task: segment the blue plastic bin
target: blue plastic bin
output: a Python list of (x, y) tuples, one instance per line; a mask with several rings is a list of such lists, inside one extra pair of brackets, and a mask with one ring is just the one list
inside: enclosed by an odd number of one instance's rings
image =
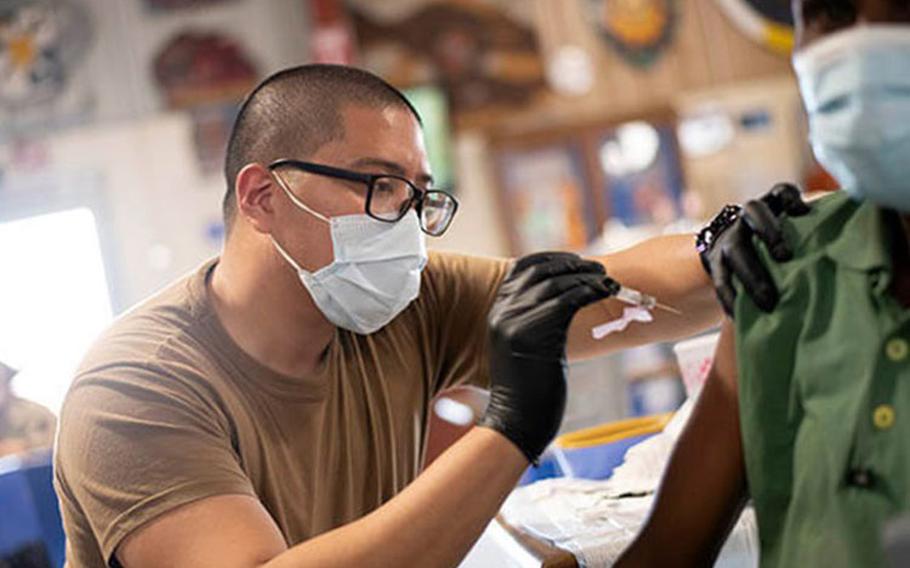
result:
[(41, 566), (43, 562), (52, 567), (63, 567), (65, 551), (65, 540), (59, 508), (52, 481), (51, 451), (41, 451), (22, 458), (12, 457), (0, 459), (0, 559), (18, 559), (28, 555), (30, 565)]

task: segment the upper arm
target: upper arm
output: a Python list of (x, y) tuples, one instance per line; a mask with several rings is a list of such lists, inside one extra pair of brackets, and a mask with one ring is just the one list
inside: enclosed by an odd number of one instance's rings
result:
[(112, 366), (78, 380), (69, 393), (62, 412), (55, 456), (55, 477), (67, 534), (75, 563), (99, 556), (107, 560), (111, 558), (116, 547), (137, 528), (184, 505), (218, 495), (256, 495), (232, 445), (229, 426), (212, 401), (207, 401), (175, 377), (146, 369)]
[(223, 495), (203, 499), (180, 507), (162, 515), (137, 529), (126, 538), (116, 551), (117, 559), (124, 568), (149, 568), (161, 566), (182, 566), (238, 568), (261, 566), (287, 549), (286, 544), (277, 526), (259, 501), (253, 497), (241, 495)]
[(712, 563), (745, 504), (747, 491), (739, 422), (734, 327), (727, 321), (724, 325), (711, 372), (689, 421), (675, 447), (663, 478), (651, 516), (628, 552), (626, 559), (646, 559), (645, 564), (659, 565), (663, 560), (661, 554), (672, 554), (676, 565), (702, 565)]

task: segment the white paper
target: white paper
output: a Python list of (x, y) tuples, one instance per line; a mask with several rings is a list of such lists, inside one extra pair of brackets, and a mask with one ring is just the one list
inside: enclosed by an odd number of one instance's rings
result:
[[(580, 565), (586, 568), (610, 567), (636, 535), (646, 519), (673, 447), (688, 419), (697, 397), (687, 400), (662, 432), (629, 449), (622, 466), (617, 468), (609, 480), (593, 480), (564, 478), (548, 479), (514, 490), (500, 511), (508, 523), (574, 554)], [(759, 542), (754, 510), (746, 508), (720, 553), (714, 568), (754, 568), (758, 566)]]
[[(572, 553), (584, 568), (606, 568), (612, 566), (632, 541), (647, 518), (654, 499), (654, 494), (641, 497), (609, 498), (600, 489), (604, 482), (563, 478), (544, 480), (514, 491), (504, 505), (502, 513), (507, 522), (540, 539)], [(754, 568), (758, 566), (759, 542), (754, 512), (750, 507), (745, 509), (720, 552), (714, 568)]]

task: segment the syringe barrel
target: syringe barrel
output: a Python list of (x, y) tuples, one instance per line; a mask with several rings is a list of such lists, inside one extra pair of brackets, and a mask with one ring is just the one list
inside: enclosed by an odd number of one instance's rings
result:
[(631, 288), (622, 287), (616, 295), (616, 298), (621, 301), (628, 304), (641, 307), (648, 309), (652, 309), (656, 304), (656, 299)]

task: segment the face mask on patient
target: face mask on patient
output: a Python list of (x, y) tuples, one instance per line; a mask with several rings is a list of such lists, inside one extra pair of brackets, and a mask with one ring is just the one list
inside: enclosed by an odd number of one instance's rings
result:
[(857, 199), (865, 199), (884, 207), (910, 213), (910, 25), (859, 25), (817, 41), (796, 54), (793, 61), (803, 99), (809, 116), (810, 138), (814, 152), (820, 163), (834, 176), (844, 189)]

